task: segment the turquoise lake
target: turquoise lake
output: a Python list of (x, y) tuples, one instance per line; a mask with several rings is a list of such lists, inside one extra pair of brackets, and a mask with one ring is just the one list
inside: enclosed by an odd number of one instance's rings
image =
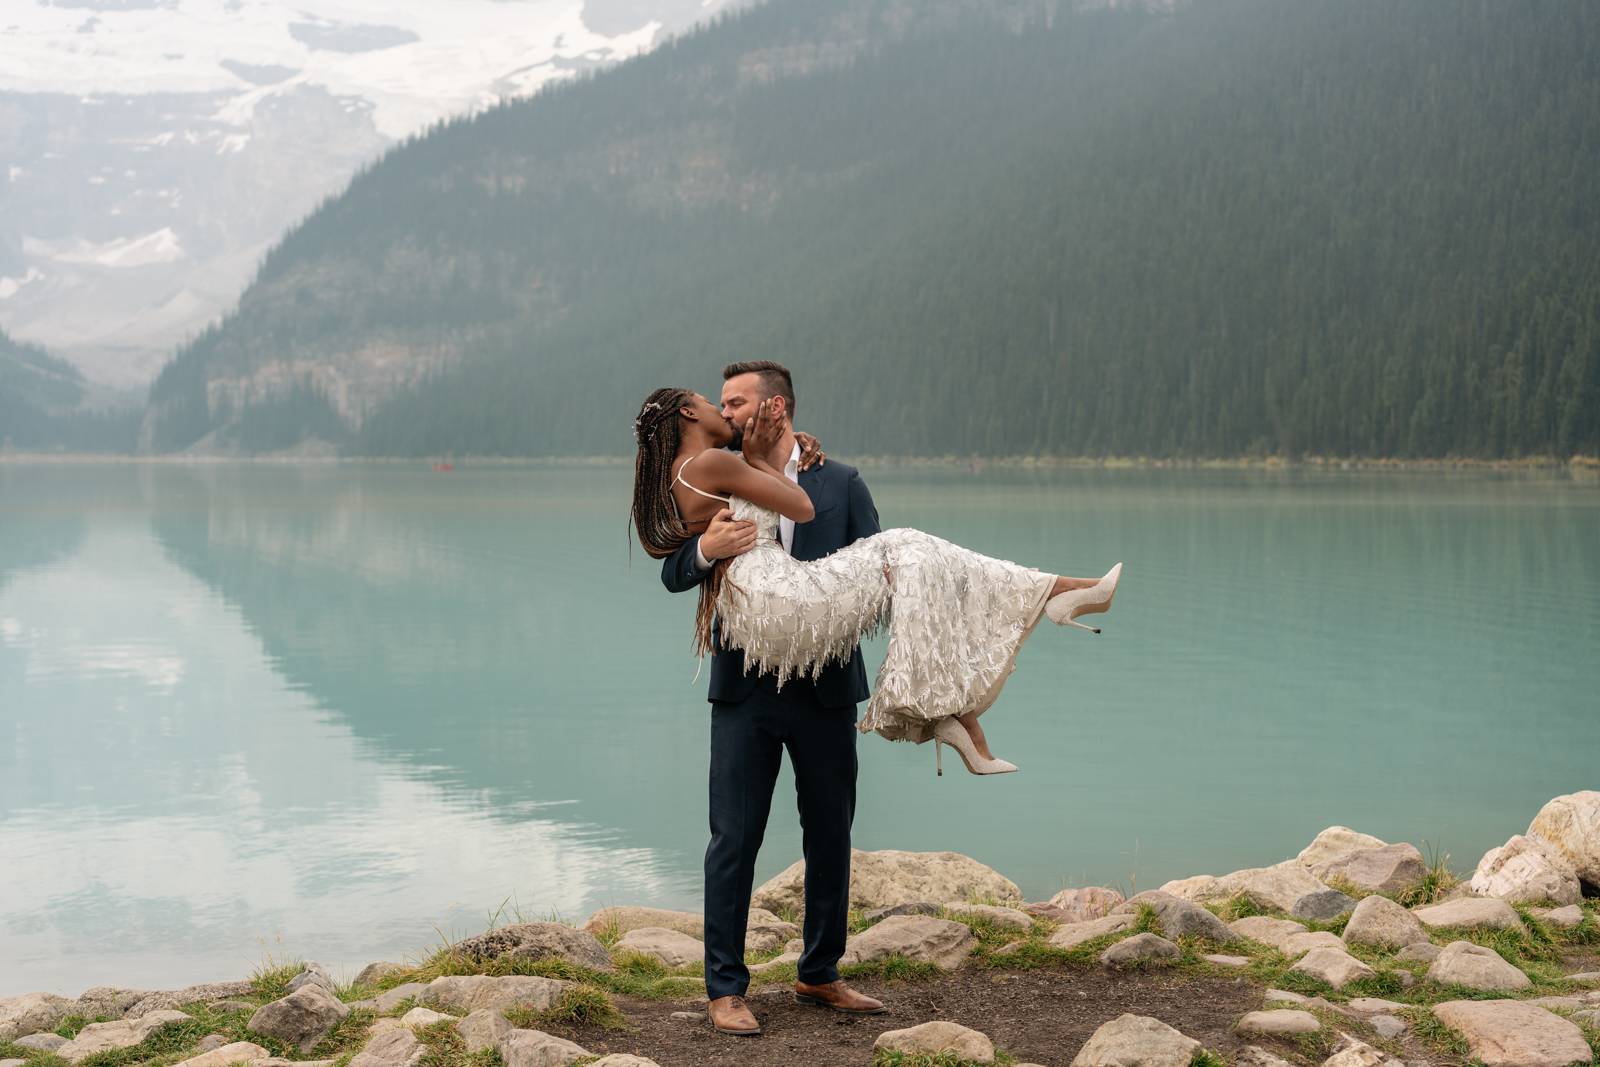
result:
[[(404, 465), (97, 465), (0, 463), (0, 996), (42, 989), (72, 996), (97, 983), (155, 988), (242, 977), (269, 959), (316, 958), (346, 979), (371, 959), (409, 959), (500, 918), (582, 917), (606, 903), (698, 908), (706, 823), (707, 706), (689, 647), (694, 600), (663, 591), (656, 563), (625, 539), (631, 471), (623, 466), (467, 466), (448, 475)], [(1525, 825), (1551, 796), (1600, 785), (1600, 481), (1565, 473), (1023, 470), (865, 467), (885, 527), (917, 526), (991, 555), (1085, 576), (1125, 560), (1124, 581), (1100, 637), (1041, 624), (986, 726), (995, 751), (1021, 765), (1020, 774), (981, 780), (950, 766), (936, 779), (931, 749), (862, 736), (856, 847), (962, 851), (998, 868), (1036, 900), (1068, 884), (1151, 888), (1171, 878), (1268, 864), (1291, 856), (1333, 823), (1448, 854), (1458, 873)], [(799, 858), (799, 830), (788, 776), (780, 780), (758, 879)]]

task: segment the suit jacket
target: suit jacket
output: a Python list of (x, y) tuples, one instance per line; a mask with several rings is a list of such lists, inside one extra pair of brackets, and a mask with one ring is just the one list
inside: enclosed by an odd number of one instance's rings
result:
[[(812, 521), (795, 526), (791, 555), (801, 561), (819, 559), (861, 538), (880, 532), (878, 514), (867, 487), (855, 468), (830, 459), (823, 465), (799, 473), (799, 484), (811, 498), (815, 511)], [(816, 701), (825, 708), (855, 705), (869, 696), (861, 652), (857, 647), (847, 663), (830, 663), (814, 684)], [(715, 632), (708, 701), (737, 704), (745, 700), (756, 687), (757, 675), (745, 673), (744, 652), (721, 648), (719, 636)], [(696, 588), (712, 572), (698, 568), (696, 558), (699, 537), (692, 537), (663, 560), (662, 580), (668, 591), (681, 592)], [(784, 685), (804, 689), (810, 686), (808, 679), (792, 679)]]

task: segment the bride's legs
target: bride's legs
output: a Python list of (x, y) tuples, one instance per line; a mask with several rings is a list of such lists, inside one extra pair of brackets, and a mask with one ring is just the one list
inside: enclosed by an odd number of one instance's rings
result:
[(956, 717), (957, 721), (966, 729), (980, 755), (985, 759), (995, 759), (994, 755), (987, 745), (983, 729), (979, 723), (977, 714), (970, 712)]

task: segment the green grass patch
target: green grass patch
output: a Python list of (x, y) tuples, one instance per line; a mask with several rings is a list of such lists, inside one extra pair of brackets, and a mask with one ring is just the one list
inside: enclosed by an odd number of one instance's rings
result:
[[(873, 1067), (980, 1067), (975, 1061), (961, 1058), (953, 1052), (911, 1054), (892, 1050), (877, 1050), (871, 1062)], [(996, 1049), (994, 1063), (1000, 1067), (1010, 1067), (1017, 1062), (1013, 1056)]]
[(540, 1011), (519, 1007), (506, 1010), (505, 1015), (514, 1027), (526, 1029), (543, 1029), (553, 1025), (592, 1025), (610, 1029), (620, 1029), (626, 1027), (626, 1020), (606, 991), (590, 983), (583, 983), (565, 991), (559, 1001), (549, 1009)]
[(1163, 935), (1163, 929), (1158, 915), (1155, 909), (1149, 904), (1141, 903), (1138, 907), (1137, 915), (1133, 924), (1125, 933), (1130, 936), (1145, 932)]
[(426, 1050), (418, 1067), (499, 1067), (503, 1062), (497, 1049), (491, 1047), (474, 1052), (468, 1051), (464, 1041), (456, 1030), (454, 1021), (441, 1020), (427, 1026), (419, 1028), (414, 1033)]
[(1460, 879), (1449, 869), (1449, 855), (1424, 840), (1428, 870), (1422, 881), (1410, 889), (1397, 895), (1394, 899), (1404, 907), (1412, 908), (1438, 902), (1451, 890), (1460, 883)]
[(1429, 1007), (1417, 1006), (1405, 1010), (1401, 1013), (1411, 1025), (1411, 1034), (1442, 1054), (1464, 1058), (1470, 1054), (1470, 1049), (1464, 1037), (1447, 1027), (1435, 1017)]
[(1209, 1049), (1202, 1047), (1195, 1050), (1191, 1058), (1190, 1067), (1227, 1067), (1226, 1061), (1221, 1055)]
[(248, 976), (254, 987), (254, 995), (261, 998), (263, 1002), (279, 999), (288, 994), (288, 983), (306, 967), (303, 960), (274, 961), (270, 956)]
[(902, 956), (893, 955), (869, 962), (847, 965), (839, 969), (841, 977), (847, 979), (871, 978), (889, 982), (912, 981), (926, 981), (937, 977), (943, 972), (934, 964), (912, 960)]
[(171, 1062), (171, 1055), (190, 1049), (209, 1032), (204, 1023), (196, 1018), (164, 1024), (156, 1028), (139, 1044), (128, 1048), (108, 1050), (92, 1055), (80, 1061), (80, 1067), (115, 1067), (165, 1057)]

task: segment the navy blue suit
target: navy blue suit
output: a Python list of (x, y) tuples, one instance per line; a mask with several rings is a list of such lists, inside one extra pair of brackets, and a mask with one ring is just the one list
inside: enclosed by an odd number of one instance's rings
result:
[[(773, 675), (745, 674), (743, 652), (719, 647), (713, 653), (708, 700), (712, 703), (710, 778), (710, 839), (705, 859), (705, 905), (706, 985), (708, 998), (744, 994), (750, 979), (742, 957), (756, 857), (763, 838), (783, 749), (787, 747), (794, 772), (806, 864), (804, 943), (797, 974), (802, 982), (821, 984), (835, 980), (847, 933), (851, 828), (855, 805), (857, 704), (869, 695), (861, 653), (857, 648), (848, 663), (828, 665), (816, 682), (791, 678), (779, 692)], [(835, 460), (799, 474), (799, 483), (814, 503), (814, 519), (795, 527), (791, 554), (798, 560), (816, 560), (880, 529), (875, 505), (857, 470)], [(663, 561), (662, 581), (671, 592), (692, 590), (710, 574), (696, 565), (697, 538), (692, 538)]]

